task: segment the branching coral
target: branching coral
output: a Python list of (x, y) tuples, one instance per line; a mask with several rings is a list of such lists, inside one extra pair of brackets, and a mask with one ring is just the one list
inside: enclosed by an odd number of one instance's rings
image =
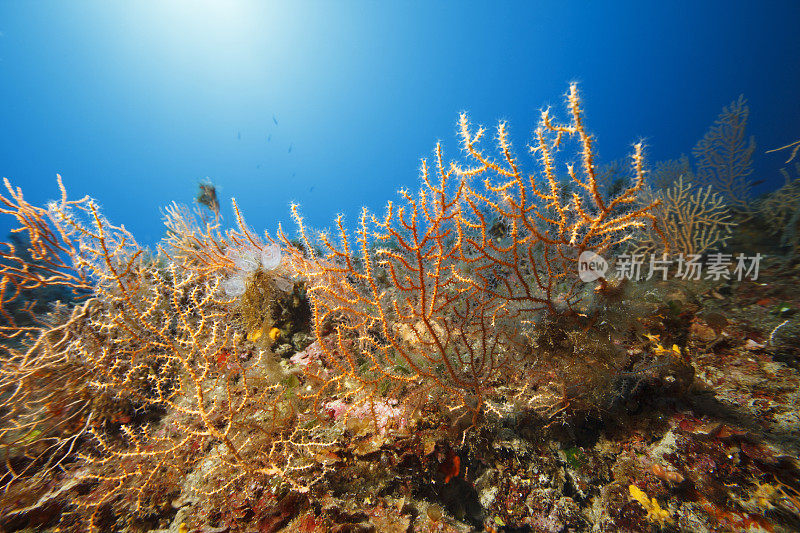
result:
[(648, 182), (654, 189), (658, 190), (670, 188), (681, 178), (687, 181), (692, 181), (694, 177), (688, 157), (683, 154), (678, 160), (669, 160), (657, 162), (649, 176)]
[[(582, 251), (609, 252), (648, 226), (657, 234), (657, 199), (641, 205), (644, 176), (641, 145), (634, 147), (631, 185), (603, 188), (596, 169), (593, 139), (587, 132), (576, 86), (568, 94), (569, 120), (562, 124), (544, 110), (529, 150), (540, 167), (534, 174), (524, 173), (512, 151), (504, 122), (496, 130), (499, 155), (490, 155), (479, 146), (487, 132), (459, 117), (460, 138), (468, 161), (446, 164), (438, 146), (433, 169), (422, 161), (422, 189), (416, 194), (401, 190), (401, 204), (390, 203), (383, 217), (364, 211), (354, 239), (338, 219), (338, 239), (319, 235), (322, 252), (294, 206), (305, 250), (281, 234), (281, 245), (248, 229), (234, 203), (237, 229), (226, 231), (174, 204), (166, 210), (167, 237), (154, 254), (142, 248), (124, 228), (108, 222), (92, 199), (69, 200), (60, 179), (61, 199), (44, 209), (31, 206), (7, 183), (10, 197), (0, 197), (2, 212), (16, 218), (29, 243), (26, 250), (7, 244), (0, 265), (0, 309), (7, 320), (0, 330), (7, 340), (0, 353), (0, 436), (2, 505), (9, 519), (35, 511), (53, 500), (47, 486), (60, 475), (69, 479), (70, 513), (62, 514), (62, 530), (111, 530), (152, 516), (179, 492), (199, 494), (209, 506), (225, 505), (226, 499), (243, 491), (306, 493), (328, 474), (331, 447), (349, 431), (381, 438), (414, 428), (414, 415), (444, 407), (472, 427), (490, 409), (498, 387), (521, 384), (516, 395), (529, 406), (540, 400), (549, 407), (563, 398), (551, 388), (535, 387), (571, 373), (578, 359), (601, 375), (608, 360), (626, 357), (601, 329), (592, 332), (591, 341), (578, 330), (593, 325), (585, 299), (589, 292), (577, 276), (577, 260)], [(274, 326), (270, 304), (279, 292), (299, 299), (299, 277), (304, 278), (313, 308), (316, 341), (304, 352), (281, 363), (267, 348), (282, 330)], [(76, 290), (84, 300), (29, 325), (18, 324), (7, 310), (26, 291), (45, 286)], [(557, 371), (535, 364), (549, 356), (547, 345), (566, 358)], [(578, 149), (578, 162), (560, 159), (571, 142)], [(191, 469), (206, 480), (190, 484), (183, 476)], [(565, 339), (576, 345), (569, 354), (559, 343)], [(449, 419), (454, 433), (466, 427)]]
[(646, 193), (644, 202), (660, 201), (654, 212), (657, 218), (660, 232), (648, 231), (637, 241), (637, 252), (661, 255), (667, 253), (690, 255), (699, 255), (723, 246), (730, 237), (734, 223), (725, 203), (720, 195), (712, 191), (711, 186), (696, 188), (681, 176), (673, 186), (655, 193), (651, 192)]
[(698, 254), (723, 246), (730, 237), (733, 225), (732, 219), (734, 212), (749, 213), (751, 209), (749, 195), (751, 184), (748, 178), (752, 172), (752, 155), (756, 145), (753, 138), (747, 139), (745, 133), (749, 112), (744, 96), (725, 107), (713, 125), (693, 149), (696, 168), (694, 172), (687, 156), (656, 163), (648, 179), (648, 187), (642, 196), (644, 204), (659, 199), (662, 205), (655, 211), (661, 232), (645, 231), (635, 251), (644, 253), (659, 254), (668, 252), (687, 255)]
[[(284, 237), (291, 265), (308, 280), (316, 333), (324, 355), (325, 374), (314, 376), (323, 386), (314, 394), (318, 409), (324, 399), (334, 395), (349, 402), (352, 411), (381, 397), (400, 399), (402, 404), (419, 395), (440, 398), (454, 410), (466, 409), (474, 424), (483, 410), (486, 396), (501, 377), (514, 376), (529, 350), (525, 332), (539, 318), (575, 315), (584, 289), (576, 275), (578, 254), (591, 248), (600, 254), (630, 239), (635, 230), (654, 224), (657, 201), (634, 207), (644, 183), (641, 145), (636, 145), (632, 160), (636, 180), (613, 198), (605, 199), (598, 182), (593, 142), (585, 127), (577, 89), (573, 84), (568, 95), (569, 123), (559, 124), (544, 110), (530, 149), (541, 165), (539, 174), (524, 174), (513, 154), (505, 123), (500, 123), (495, 134), (500, 158), (493, 158), (478, 147), (487, 130), (472, 129), (465, 114), (459, 118), (459, 134), (468, 162), (445, 164), (441, 146), (436, 147), (435, 172), (422, 160), (422, 188), (417, 195), (401, 190), (402, 206), (390, 202), (382, 218), (363, 210), (354, 241), (338, 218), (338, 243), (324, 233), (319, 235), (320, 254), (295, 205), (293, 210), (306, 250), (294, 249)], [(581, 161), (565, 165), (568, 186), (557, 177), (559, 151), (571, 138), (577, 141)], [(372, 254), (372, 241), (385, 245)]]
[[(240, 229), (222, 235), (214, 225), (203, 230), (181, 210), (173, 209), (168, 222), (174, 234), (162, 249), (163, 257), (150, 257), (122, 227), (115, 227), (103, 218), (93, 200), (68, 201), (62, 185), (63, 200), (44, 211), (25, 204), (20, 193), (10, 188), (16, 202), (1, 198), (31, 237), (31, 248), (49, 276), (30, 270), (13, 248), (6, 256), (8, 267), (2, 273), (4, 287), (57, 283), (92, 291), (91, 298), (75, 308), (64, 323), (24, 329), (21, 343), (5, 345), (0, 377), (3, 417), (0, 427), (0, 447), (5, 459), (0, 475), (10, 516), (35, 509), (47, 481), (68, 468), (89, 490), (73, 499), (73, 509), (90, 530), (111, 528), (104, 518), (109, 508), (124, 505), (119, 514), (141, 518), (163, 504), (185, 470), (209, 446), (217, 458), (214, 474), (226, 479), (214, 490), (223, 490), (253, 476), (278, 478), (303, 491), (304, 472), (320, 474), (315, 462), (302, 459), (326, 441), (308, 436), (314, 425), (296, 426), (295, 405), (278, 383), (280, 375), (269, 353), (244, 346), (243, 336), (230, 312), (231, 302), (222, 289), (225, 269), (235, 265), (231, 250), (241, 246), (263, 255), (270, 249), (240, 221)], [(12, 337), (19, 337), (11, 323), (5, 330)], [(3, 306), (17, 295), (10, 290)]]
[(797, 229), (800, 224), (800, 177), (790, 181), (788, 172), (784, 171), (786, 181), (785, 185), (763, 197), (756, 203), (755, 210), (766, 224), (771, 233), (780, 236), (780, 242), (782, 246), (788, 247), (793, 256), (800, 245), (800, 234)]
[(769, 150), (765, 153), (772, 153), (784, 150), (788, 150), (791, 149), (789, 157), (785, 163), (787, 164), (794, 160), (800, 150), (800, 140), (796, 141), (781, 147), (775, 149)]
[[(0, 334), (4, 337), (38, 334), (39, 326), (20, 327), (15, 319), (8, 311), (9, 304), (17, 300), (24, 291), (44, 287), (63, 287), (80, 293), (91, 290), (91, 281), (80, 264), (71, 264), (70, 259), (77, 257), (81, 237), (68, 227), (59, 225), (51, 216), (58, 209), (66, 210), (75, 205), (88, 205), (88, 198), (77, 201), (69, 201), (59, 175), (58, 182), (62, 197), (60, 204), (52, 203), (47, 209), (34, 206), (25, 201), (21, 189), (14, 189), (8, 181), (3, 180), (10, 197), (0, 195), (0, 213), (12, 216), (20, 226), (12, 234), (25, 234), (25, 239), (18, 240), (18, 244), (3, 243), (4, 249), (0, 253), (0, 310), (6, 323), (0, 329)], [(18, 250), (19, 243), (24, 243), (28, 250)], [(38, 319), (32, 316), (34, 323)]]
[(742, 211), (748, 211), (750, 184), (748, 178), (752, 172), (752, 155), (755, 149), (755, 141), (753, 137), (747, 138), (745, 132), (749, 113), (749, 109), (743, 96), (725, 107), (711, 128), (692, 150), (696, 161), (698, 183), (704, 186), (711, 185), (722, 194), (725, 201), (730, 207)]

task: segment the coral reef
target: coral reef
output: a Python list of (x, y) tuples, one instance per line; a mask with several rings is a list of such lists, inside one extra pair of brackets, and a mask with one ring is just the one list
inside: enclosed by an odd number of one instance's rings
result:
[[(125, 228), (108, 222), (90, 197), (70, 201), (59, 177), (61, 199), (43, 208), (32, 206), (7, 181), (0, 211), (16, 220), (18, 228), (0, 252), (0, 515), (3, 531), (262, 532), (295, 531), (740, 531), (793, 531), (800, 527), (800, 482), (797, 392), (799, 362), (797, 274), (783, 261), (767, 260), (760, 280), (718, 278), (580, 281), (577, 262), (584, 251), (610, 255), (643, 245), (698, 255), (724, 245), (734, 227), (725, 196), (747, 176), (751, 145), (728, 142), (728, 121), (740, 142), (747, 111), (742, 99), (726, 111), (701, 161), (715, 161), (722, 138), (740, 154), (714, 169), (739, 168), (730, 188), (691, 187), (688, 159), (656, 167), (664, 187), (649, 193), (640, 144), (629, 163), (599, 168), (575, 85), (570, 87), (565, 123), (544, 110), (529, 147), (535, 169), (527, 172), (512, 151), (504, 122), (496, 129), (497, 154), (480, 147), (488, 132), (460, 116), (459, 135), (467, 161), (447, 163), (438, 145), (432, 168), (423, 160), (421, 191), (402, 193), (381, 217), (364, 210), (353, 237), (339, 217), (335, 236), (313, 233), (293, 207), (301, 239), (254, 233), (233, 202), (235, 229), (222, 230), (216, 199), (203, 202), (215, 219), (173, 203), (164, 212), (166, 235), (154, 252), (141, 247)], [(753, 204), (778, 228), (793, 222), (795, 182)]]
[[(92, 200), (66, 201), (66, 195), (46, 212), (31, 209), (11, 187), (19, 220), (37, 222), (22, 226), (33, 243), (40, 243), (38, 259), (54, 271), (67, 250), (75, 273), (45, 279), (43, 283), (84, 288), (91, 286), (91, 298), (73, 308), (66, 320), (52, 327), (18, 328), (26, 337), (19, 347), (8, 347), (0, 378), (4, 422), (0, 438), (7, 462), (1, 478), (7, 495), (16, 503), (13, 514), (26, 514), (48, 503), (47, 484), (68, 471), (82, 488), (63, 517), (65, 527), (71, 523), (70, 515), (93, 531), (109, 529), (115, 509), (127, 509), (131, 524), (144, 521), (178, 491), (183, 472), (197, 464), (201, 450), (217, 458), (214, 469), (206, 475), (226, 480), (215, 491), (252, 476), (281, 476), (294, 469), (302, 469), (304, 450), (315, 449), (313, 444), (288, 452), (309, 429), (292, 426), (293, 406), (280, 384), (282, 374), (267, 352), (244, 346), (222, 286), (225, 279), (220, 273), (258, 250), (260, 273), (278, 267), (274, 245), (266, 245), (243, 226), (214, 241), (212, 225), (204, 232), (180, 210), (171, 210), (168, 225), (186, 229), (178, 235), (173, 232), (169, 257), (149, 257), (125, 230), (104, 221)], [(4, 282), (17, 287), (39, 283), (41, 274), (15, 266), (4, 272)], [(236, 258), (221, 254), (222, 249), (233, 249), (240, 242)], [(285, 478), (300, 490), (301, 474)], [(215, 246), (193, 246), (213, 241)]]
[[(427, 395), (439, 396), (453, 412), (466, 410), (474, 425), (482, 413), (486, 398), (499, 378), (514, 375), (524, 366), (533, 329), (528, 324), (574, 315), (581, 309), (583, 284), (576, 276), (578, 255), (587, 249), (601, 254), (630, 239), (634, 230), (653, 224), (656, 202), (630, 209), (644, 185), (641, 145), (637, 145), (632, 160), (637, 180), (608, 201), (601, 193), (596, 174), (592, 141), (585, 128), (577, 90), (573, 84), (567, 100), (572, 120), (558, 125), (547, 110), (543, 112), (530, 149), (541, 165), (539, 176), (524, 174), (511, 150), (504, 122), (497, 127), (498, 161), (478, 148), (485, 129), (472, 130), (465, 114), (459, 120), (461, 142), (470, 159), (465, 164), (445, 163), (440, 145), (436, 150), (435, 178), (424, 160), (421, 168), (423, 189), (416, 195), (401, 190), (404, 205), (389, 204), (383, 218), (363, 211), (354, 243), (338, 219), (338, 245), (325, 234), (319, 235), (320, 255), (295, 206), (294, 211), (305, 245), (304, 251), (287, 246), (292, 267), (308, 280), (316, 336), (320, 339), (326, 371), (316, 402), (336, 394), (347, 400), (353, 410), (376, 397), (392, 397), (404, 404)], [(557, 177), (558, 150), (574, 136), (582, 160), (565, 166), (569, 181), (565, 187)], [(385, 244), (373, 256), (371, 240)]]

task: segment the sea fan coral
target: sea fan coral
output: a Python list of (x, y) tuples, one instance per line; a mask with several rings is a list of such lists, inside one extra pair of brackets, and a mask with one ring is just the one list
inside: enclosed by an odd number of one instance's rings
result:
[[(657, 200), (642, 206), (635, 205), (644, 183), (642, 148), (637, 144), (632, 159), (635, 180), (611, 199), (604, 198), (598, 182), (593, 142), (585, 127), (576, 85), (568, 93), (569, 123), (559, 124), (544, 110), (530, 150), (541, 166), (539, 175), (525, 175), (512, 152), (505, 123), (499, 123), (496, 134), (500, 159), (489, 156), (479, 146), (486, 130), (473, 130), (465, 114), (459, 118), (460, 141), (470, 160), (465, 164), (445, 163), (441, 147), (437, 145), (434, 172), (422, 161), (422, 188), (417, 195), (401, 190), (402, 205), (389, 204), (382, 218), (363, 210), (354, 243), (346, 233), (341, 217), (338, 221), (339, 244), (323, 233), (319, 236), (320, 254), (295, 205), (293, 210), (306, 250), (295, 249), (284, 236), (290, 265), (308, 279), (315, 329), (331, 377), (313, 376), (324, 385), (314, 393), (319, 406), (335, 395), (357, 406), (377, 396), (400, 400), (427, 394), (442, 398), (456, 411), (466, 410), (475, 424), (483, 409), (487, 395), (498, 379), (517, 375), (529, 349), (527, 335), (531, 325), (542, 320), (576, 315), (585, 288), (577, 276), (577, 257), (586, 249), (602, 253), (630, 239), (635, 230), (654, 224)], [(577, 139), (580, 161), (559, 166), (559, 150), (571, 139)], [(565, 185), (557, 176), (562, 167), (569, 181)]]
[(713, 191), (711, 186), (697, 188), (681, 175), (672, 187), (654, 193), (649, 191), (644, 194), (644, 202), (649, 204), (656, 200), (660, 205), (654, 210), (657, 220), (658, 233), (650, 227), (636, 242), (636, 252), (661, 255), (665, 253), (680, 254), (686, 256), (702, 254), (724, 246), (732, 233), (733, 223), (731, 214), (721, 195)]
[(722, 194), (725, 201), (730, 207), (742, 211), (749, 211), (750, 191), (751, 183), (748, 178), (752, 172), (752, 155), (756, 147), (754, 137), (747, 138), (745, 131), (749, 115), (749, 109), (742, 95), (728, 106), (724, 107), (714, 124), (696, 145), (693, 150), (697, 168), (696, 174), (699, 184), (706, 186), (710, 185)]
[[(271, 353), (246, 347), (228, 300), (220, 297), (225, 273), (238, 266), (253, 275), (279, 265), (279, 251), (250, 232), (237, 213), (239, 230), (220, 233), (214, 225), (199, 226), (183, 208), (168, 209), (169, 238), (161, 245), (159, 257), (147, 254), (124, 228), (110, 225), (90, 198), (70, 201), (59, 179), (63, 199), (42, 210), (25, 203), (19, 190), (8, 187), (11, 197), (0, 197), (6, 213), (16, 216), (30, 243), (27, 255), (10, 246), (1, 269), (4, 311), (21, 291), (45, 285), (75, 288), (90, 297), (53, 325), (41, 320), (27, 328), (9, 321), (1, 331), (20, 342), (4, 345), (0, 370), (0, 448), (5, 460), (0, 473), (2, 504), (10, 517), (34, 513), (48, 505), (47, 484), (67, 470), (87, 490), (73, 495), (62, 523), (73, 530), (113, 530), (115, 520), (134, 522), (161, 507), (177, 487), (185, 469), (195, 465), (202, 450), (213, 449), (214, 465), (208, 476), (226, 480), (215, 490), (256, 477), (281, 479), (302, 492), (308, 465), (301, 457), (325, 441), (305, 442), (311, 425), (296, 429), (291, 400), (285, 397)], [(26, 258), (33, 255), (42, 267), (32, 271)], [(257, 415), (262, 422), (255, 430), (251, 420)], [(117, 519), (111, 508), (125, 508)], [(310, 478), (325, 470), (312, 468)]]
[[(476, 425), (503, 395), (515, 405), (551, 407), (598, 382), (564, 384), (578, 361), (609, 381), (609, 360), (626, 357), (602, 330), (594, 331), (591, 343), (580, 333), (595, 322), (583, 300), (590, 292), (577, 276), (577, 257), (588, 249), (602, 254), (630, 240), (635, 231), (655, 223), (657, 202), (636, 204), (644, 184), (642, 148), (637, 145), (632, 158), (633, 182), (609, 197), (598, 182), (592, 137), (586, 132), (576, 86), (567, 95), (570, 119), (562, 124), (543, 111), (530, 151), (540, 167), (535, 175), (524, 174), (512, 152), (505, 124), (497, 126), (498, 158), (488, 155), (479, 145), (487, 132), (460, 116), (460, 136), (469, 161), (447, 164), (438, 146), (433, 171), (424, 160), (420, 193), (401, 192), (402, 205), (389, 204), (382, 218), (363, 212), (354, 242), (339, 219), (339, 243), (322, 234), (320, 253), (295, 207), (305, 251), (281, 234), (283, 246), (250, 231), (233, 203), (237, 229), (223, 232), (217, 223), (202, 222), (177, 204), (166, 209), (167, 237), (153, 254), (142, 249), (125, 229), (107, 222), (92, 199), (69, 200), (62, 185), (62, 199), (44, 210), (27, 204), (17, 188), (0, 201), (29, 237), (27, 255), (10, 243), (3, 251), (1, 305), (2, 312), (26, 290), (49, 285), (74, 289), (87, 299), (54, 319), (25, 327), (10, 320), (0, 331), (15, 341), (3, 347), (0, 369), (0, 448), (6, 459), (0, 474), (3, 504), (15, 518), (49, 506), (48, 484), (63, 475), (75, 480), (61, 518), (63, 529), (103, 531), (137, 526), (170, 503), (176, 492), (201, 498), (207, 507), (234, 506), (233, 496), (259, 494), (256, 509), (280, 493), (305, 494), (327, 477), (333, 462), (350, 453), (334, 448), (355, 434), (375, 438), (369, 450), (427, 417), (456, 434)], [(303, 300), (307, 293), (312, 304), (315, 339), (293, 333), (309, 313)], [(459, 472), (460, 460), (450, 452), (444, 480), (452, 481)], [(577, 142), (578, 162), (560, 160), (569, 140)]]

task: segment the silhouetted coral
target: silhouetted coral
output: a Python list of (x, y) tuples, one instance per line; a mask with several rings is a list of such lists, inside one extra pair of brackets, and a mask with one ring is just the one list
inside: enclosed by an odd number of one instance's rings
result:
[(731, 207), (741, 211), (748, 211), (749, 207), (751, 183), (748, 178), (752, 172), (752, 155), (755, 149), (755, 141), (753, 137), (747, 138), (745, 132), (750, 110), (743, 95), (722, 110), (713, 126), (696, 145), (693, 150), (697, 168), (696, 175), (699, 184), (704, 186), (711, 185), (722, 194), (727, 204)]

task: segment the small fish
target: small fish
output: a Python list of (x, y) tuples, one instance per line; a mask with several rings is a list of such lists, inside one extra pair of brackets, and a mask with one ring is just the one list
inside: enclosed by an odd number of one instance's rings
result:
[(257, 164), (256, 167), (258, 169), (262, 168), (261, 167), (261, 164)]
[(273, 113), (273, 121), (276, 126), (278, 123), (276, 116)]
[(237, 133), (237, 140), (241, 141), (241, 133), (239, 130)]
[(764, 179), (759, 179), (761, 180), (757, 180), (751, 183), (750, 186), (753, 187), (760, 185), (766, 182), (766, 180)]
[(271, 140), (272, 135), (270, 133), (267, 138), (267, 142), (270, 142)]
[(292, 152), (293, 144), (294, 143), (290, 143), (290, 145), (288, 149), (288, 153), (291, 153)]
[(296, 174), (294, 171), (292, 174), (292, 178), (293, 178), (297, 175)]
[(315, 187), (316, 186), (311, 186), (309, 190), (310, 193), (313, 192), (313, 191)]

